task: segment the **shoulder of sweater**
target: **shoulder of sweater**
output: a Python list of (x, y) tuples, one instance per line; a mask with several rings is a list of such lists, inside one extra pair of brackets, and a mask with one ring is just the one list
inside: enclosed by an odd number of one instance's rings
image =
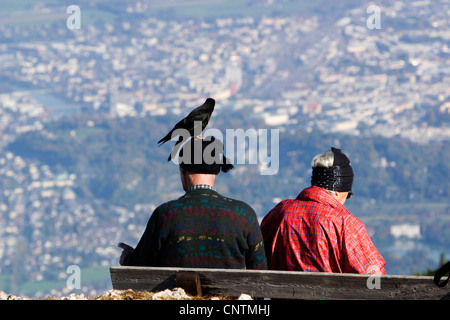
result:
[(242, 207), (246, 208), (252, 211), (254, 211), (252, 207), (247, 203), (242, 200), (240, 200), (224, 196), (218, 193), (217, 192), (218, 197), (231, 204), (238, 205)]
[(182, 204), (186, 200), (192, 197), (202, 196), (206, 197), (210, 197), (229, 206), (231, 205), (251, 212), (256, 214), (253, 208), (247, 203), (243, 201), (228, 197), (225, 196), (216, 191), (208, 189), (196, 189), (198, 190), (193, 190), (185, 194), (178, 199), (169, 201), (163, 204), (157, 208), (163, 209), (167, 209), (168, 207), (177, 206), (177, 204)]

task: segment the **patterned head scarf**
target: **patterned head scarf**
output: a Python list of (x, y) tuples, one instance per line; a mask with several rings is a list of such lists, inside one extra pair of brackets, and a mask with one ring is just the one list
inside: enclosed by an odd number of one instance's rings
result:
[(329, 190), (340, 192), (349, 192), (349, 194), (353, 194), (352, 191), (352, 187), (354, 176), (353, 170), (349, 158), (340, 150), (342, 149), (331, 148), (334, 155), (334, 159), (332, 167), (314, 167), (312, 171), (311, 185), (320, 187)]

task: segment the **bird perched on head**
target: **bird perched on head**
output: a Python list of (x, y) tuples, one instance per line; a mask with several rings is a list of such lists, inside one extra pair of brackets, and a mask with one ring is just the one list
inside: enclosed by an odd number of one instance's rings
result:
[(173, 150), (169, 156), (168, 161), (170, 161), (172, 157), (177, 151), (181, 146), (182, 136), (177, 134), (175, 130), (182, 129), (187, 130), (191, 137), (202, 132), (203, 132), (209, 121), (215, 105), (215, 100), (211, 98), (207, 98), (205, 102), (200, 106), (191, 111), (185, 118), (181, 120), (160, 140), (157, 142), (160, 146), (166, 142), (179, 135), (179, 138)]

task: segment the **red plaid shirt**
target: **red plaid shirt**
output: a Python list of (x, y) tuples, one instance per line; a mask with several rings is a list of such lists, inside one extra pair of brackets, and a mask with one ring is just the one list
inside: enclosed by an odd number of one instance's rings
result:
[(356, 273), (365, 274), (384, 273), (385, 261), (373, 244), (363, 223), (358, 219), (350, 214), (342, 204), (325, 190), (316, 186), (312, 186), (302, 191), (295, 200), (283, 200), (266, 215), (261, 224), (267, 256), (271, 269), (316, 272)]

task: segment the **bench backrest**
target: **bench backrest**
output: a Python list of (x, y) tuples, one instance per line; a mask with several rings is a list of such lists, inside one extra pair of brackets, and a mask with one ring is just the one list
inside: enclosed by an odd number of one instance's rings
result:
[(302, 299), (450, 299), (450, 286), (440, 288), (433, 283), (433, 276), (372, 275), (346, 274), (289, 271), (220, 269), (141, 267), (111, 267), (110, 271), (113, 288), (121, 290), (130, 289), (137, 291), (159, 291), (173, 288), (178, 286), (183, 287), (191, 294), (214, 296), (239, 296), (242, 292), (257, 298)]

